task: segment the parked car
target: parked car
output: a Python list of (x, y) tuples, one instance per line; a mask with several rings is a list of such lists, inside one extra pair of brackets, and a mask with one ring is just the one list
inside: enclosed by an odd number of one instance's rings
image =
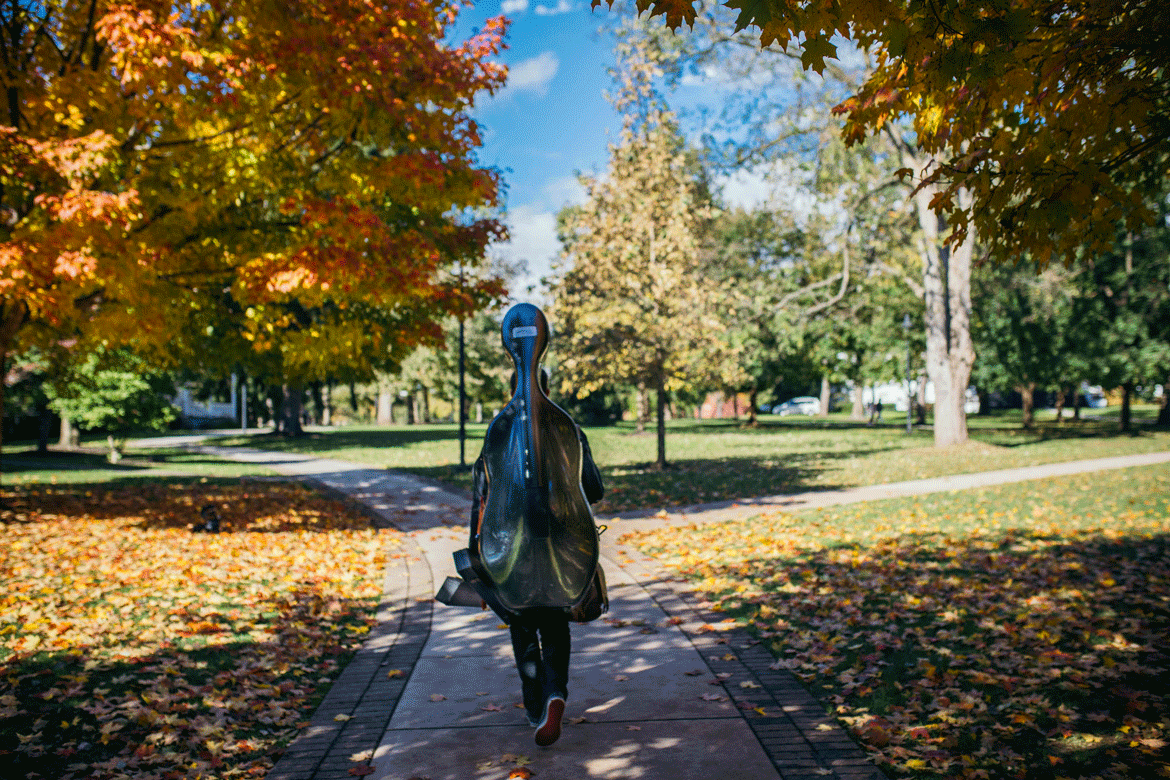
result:
[(809, 396), (799, 396), (772, 407), (772, 413), (783, 416), (799, 414), (804, 415), (816, 415), (820, 413), (820, 399)]

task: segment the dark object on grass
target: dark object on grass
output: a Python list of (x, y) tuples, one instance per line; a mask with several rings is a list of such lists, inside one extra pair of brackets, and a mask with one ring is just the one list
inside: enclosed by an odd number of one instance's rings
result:
[(218, 533), (220, 530), (220, 518), (213, 504), (204, 505), (200, 510), (200, 515), (202, 519), (202, 525), (196, 525), (191, 529), (195, 532)]

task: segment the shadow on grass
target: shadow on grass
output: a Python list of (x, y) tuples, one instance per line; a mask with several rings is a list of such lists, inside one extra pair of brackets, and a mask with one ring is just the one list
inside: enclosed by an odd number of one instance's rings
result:
[[(284, 436), (273, 432), (242, 437), (223, 437), (209, 443), (218, 446), (245, 446), (278, 452), (323, 454), (340, 450), (372, 448), (392, 448), (428, 442), (457, 441), (459, 436), (457, 427), (447, 424), (435, 425), (423, 425), (407, 427), (356, 429), (343, 428), (333, 429), (326, 432), (307, 432), (301, 436)], [(477, 426), (473, 436), (469, 427), (468, 442), (478, 442), (483, 436), (482, 426)]]
[(295, 481), (281, 479), (221, 477), (161, 477), (117, 479), (92, 483), (40, 484), (14, 489), (6, 487), (0, 495), (6, 504), (0, 517), (1, 522), (23, 522), (43, 518), (59, 521), (132, 519), (142, 529), (203, 529), (206, 525), (205, 509), (213, 510), (219, 522), (220, 533), (247, 532), (312, 532), (368, 529), (372, 519), (350, 501), (324, 495)]
[[(7, 702), (0, 715), (0, 748), (6, 777), (124, 777), (157, 772), (166, 777), (186, 777), (196, 769), (206, 777), (220, 776), (227, 769), (264, 773), (280, 756), (330, 688), (329, 679), (343, 669), (354, 652), (338, 642), (338, 631), (322, 631), (317, 624), (328, 619), (334, 628), (365, 626), (374, 604), (368, 600), (325, 598), (310, 585), (291, 598), (269, 598), (260, 621), (242, 625), (226, 610), (208, 613), (196, 604), (182, 614), (171, 642), (142, 657), (122, 658), (106, 655), (112, 648), (78, 647), (66, 652), (43, 652), (0, 660), (0, 700)], [(224, 634), (245, 636), (254, 629), (271, 633), (271, 641), (240, 640), (206, 645), (206, 638)], [(172, 612), (151, 616), (158, 621), (171, 620)]]
[[(728, 590), (704, 593), (733, 617), (743, 617), (830, 710), (836, 710), (867, 749), (884, 754), (886, 767), (901, 776), (912, 769), (945, 776), (979, 768), (992, 777), (1054, 778), (1088, 776), (1153, 777), (1170, 762), (1170, 687), (1170, 578), (1170, 536), (1119, 537), (1091, 534), (1056, 536), (1013, 532), (963, 540), (932, 534), (912, 535), (821, 550), (794, 550), (784, 558), (755, 558), (736, 564), (704, 563), (687, 572), (698, 582), (718, 582)], [(736, 583), (761, 588), (761, 595), (744, 597)]]
[[(842, 453), (816, 453), (805, 455), (787, 455), (782, 460), (774, 456), (675, 459), (666, 470), (655, 470), (652, 463), (628, 464), (601, 468), (606, 497), (593, 506), (595, 514), (607, 514), (623, 511), (686, 507), (759, 497), (839, 489), (846, 486), (818, 479), (835, 461), (883, 452), (889, 448), (878, 447)], [(470, 491), (472, 486), (471, 472), (451, 466), (411, 468), (411, 472), (459, 490)]]

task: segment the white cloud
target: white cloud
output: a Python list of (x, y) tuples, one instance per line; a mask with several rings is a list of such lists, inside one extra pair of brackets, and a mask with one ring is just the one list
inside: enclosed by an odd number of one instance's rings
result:
[(559, 66), (559, 60), (553, 52), (547, 51), (537, 56), (509, 66), (508, 80), (504, 89), (496, 96), (496, 100), (502, 100), (516, 92), (527, 91), (543, 96), (547, 93), (549, 85), (558, 72)]
[(528, 6), (528, 0), (503, 0), (501, 7), (503, 14), (510, 14), (527, 10)]
[(525, 292), (529, 286), (540, 288), (540, 278), (551, 274), (551, 265), (561, 248), (556, 236), (555, 212), (542, 210), (535, 204), (525, 204), (509, 210), (505, 219), (510, 237), (508, 242), (491, 245), (492, 254), (510, 263), (523, 262), (527, 269), (516, 282), (512, 291), (513, 297), (519, 299), (531, 299)]
[(566, 176), (547, 182), (542, 189), (548, 202), (557, 210), (566, 205), (578, 205), (585, 202), (587, 194), (577, 176)]
[(568, 0), (558, 0), (557, 6), (553, 7), (540, 5), (536, 6), (534, 10), (537, 15), (545, 16), (562, 14), (570, 12), (574, 9), (574, 5)]

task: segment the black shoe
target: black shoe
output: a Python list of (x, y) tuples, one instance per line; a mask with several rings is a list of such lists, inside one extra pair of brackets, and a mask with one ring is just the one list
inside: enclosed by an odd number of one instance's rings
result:
[(565, 700), (559, 696), (551, 696), (545, 704), (544, 715), (536, 730), (534, 737), (537, 745), (543, 747), (550, 746), (559, 739), (561, 732), (561, 724), (565, 708)]

